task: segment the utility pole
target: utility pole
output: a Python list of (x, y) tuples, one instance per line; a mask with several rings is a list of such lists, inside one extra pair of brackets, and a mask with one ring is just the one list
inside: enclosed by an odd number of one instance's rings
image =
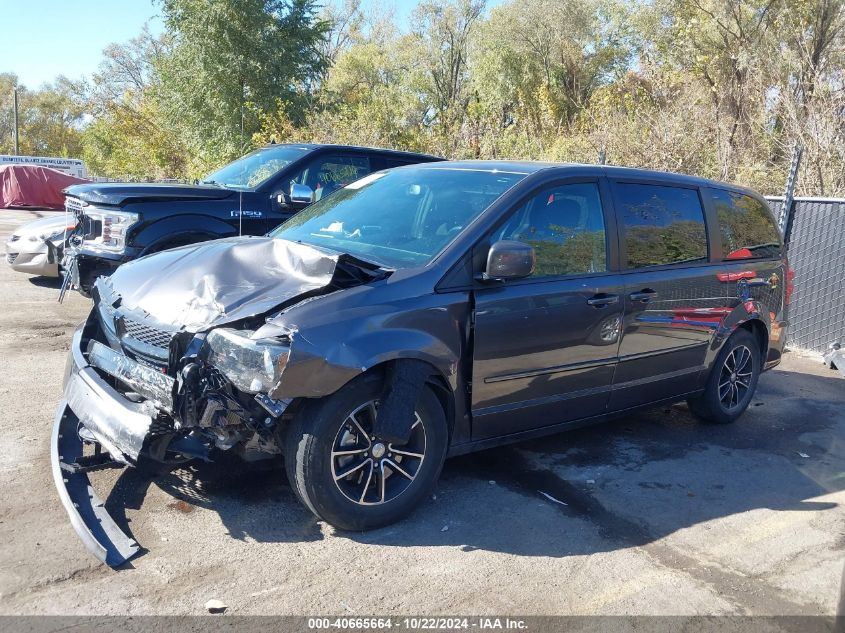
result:
[(18, 119), (18, 96), (17, 87), (15, 86), (13, 90), (14, 118), (14, 155), (19, 155), (19, 142)]

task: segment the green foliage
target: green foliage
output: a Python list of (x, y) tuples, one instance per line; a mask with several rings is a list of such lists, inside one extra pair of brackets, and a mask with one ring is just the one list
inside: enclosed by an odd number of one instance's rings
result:
[[(73, 84), (63, 77), (59, 77), (52, 85), (44, 85), (40, 89), (32, 91), (20, 86), (18, 90), (18, 109), (19, 152), (25, 155), (78, 157), (81, 151), (80, 130), (83, 120), (84, 108), (75, 95)], [(0, 153), (11, 154), (14, 150), (13, 89), (17, 84), (17, 77), (9, 73), (0, 73)]]
[(323, 71), (326, 62), (319, 47), (330, 25), (317, 17), (317, 2), (312, 0), (162, 0), (162, 10), (168, 30), (174, 37), (174, 45), (171, 53), (156, 62), (160, 76), (157, 97), (164, 119), (176, 130), (190, 151), (189, 172), (198, 175), (217, 163), (233, 159), (245, 151), (252, 135), (260, 130), (262, 113), (271, 111), (279, 98), (294, 105), (293, 114), (298, 116), (304, 107), (302, 94), (312, 80)]
[(667, 226), (656, 226), (652, 225), (630, 226), (626, 229), (626, 244), (628, 256), (628, 265), (633, 268), (658, 265), (674, 262), (691, 261), (707, 257), (706, 239), (704, 226), (702, 222), (680, 221)]
[(145, 28), (140, 35), (124, 45), (112, 45), (106, 48), (103, 61), (91, 80), (78, 86), (78, 90), (84, 97), (93, 120), (82, 132), (83, 157), (91, 171), (104, 176), (123, 179), (174, 178), (187, 178), (186, 148), (177, 132), (163, 116), (156, 92), (160, 83), (155, 65), (171, 52), (172, 38), (167, 34), (156, 38)]
[(556, 238), (547, 240), (527, 239), (522, 240), (534, 248), (536, 257), (535, 274), (539, 276), (576, 274), (603, 271), (606, 260), (606, 241), (604, 231), (578, 231), (552, 225), (548, 228), (556, 234)]
[[(317, 0), (159, 0), (167, 29), (158, 39), (145, 32), (129, 43), (107, 47), (99, 73), (76, 86), (63, 79), (38, 91), (22, 90), (22, 151), (83, 155), (96, 173), (121, 177), (197, 177), (262, 143), (315, 141), (382, 146), (434, 153), (453, 158), (499, 158), (594, 162), (601, 152), (609, 163), (682, 172), (742, 183), (772, 195), (782, 191), (793, 144), (798, 140), (806, 147), (798, 191), (808, 195), (845, 195), (845, 0), (506, 0), (488, 11), (483, 0), (420, 0), (404, 33), (389, 16), (366, 15), (361, 0), (331, 0), (322, 10)], [(10, 75), (0, 75), (0, 152), (10, 147)]]

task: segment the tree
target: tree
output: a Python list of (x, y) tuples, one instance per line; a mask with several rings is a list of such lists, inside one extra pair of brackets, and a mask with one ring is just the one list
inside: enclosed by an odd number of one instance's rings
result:
[(177, 130), (191, 153), (190, 171), (195, 174), (242, 154), (248, 147), (252, 134), (258, 131), (262, 114), (273, 111), (279, 98), (292, 104), (292, 114), (299, 115), (304, 108), (303, 94), (311, 90), (313, 80), (320, 75), (326, 63), (321, 47), (329, 25), (317, 17), (318, 3), (314, 0), (161, 0), (166, 27), (175, 39), (172, 53), (156, 63), (161, 75), (158, 99), (166, 120)]
[(754, 125), (759, 123), (754, 116), (764, 111), (765, 87), (761, 82), (763, 66), (774, 58), (774, 37), (771, 30), (781, 3), (777, 0), (662, 0), (653, 6), (664, 17), (658, 22), (661, 26), (656, 35), (656, 52), (675, 68), (688, 74), (691, 78), (703, 80), (708, 88), (717, 122), (716, 131), (722, 180), (733, 178), (741, 161), (736, 156), (739, 148), (750, 145)]
[(783, 154), (788, 155), (793, 142), (798, 141), (804, 146), (802, 188), (806, 193), (824, 195), (845, 190), (845, 0), (796, 0), (787, 4), (779, 17), (778, 32), (784, 34), (779, 57), (783, 63), (771, 65), (770, 80), (778, 97), (774, 109), (776, 126), (781, 134), (779, 145)]
[(342, 4), (326, 4), (320, 17), (329, 27), (323, 40), (320, 49), (326, 62), (323, 73), (323, 78), (327, 77), (329, 71), (343, 51), (364, 38), (363, 31), (365, 27), (366, 17), (362, 9), (362, 0), (343, 0)]
[(470, 110), (478, 138), (486, 137), (492, 146), (484, 147), (479, 143), (479, 153), (491, 153), (495, 156), (519, 153), (528, 157), (540, 157), (559, 154), (562, 138), (573, 139), (579, 125), (579, 116), (588, 109), (594, 93), (625, 74), (633, 56), (628, 10), (624, 4), (610, 0), (573, 0), (569, 2), (556, 2), (552, 0), (514, 0), (493, 9), (490, 18), (479, 30), (471, 64), (473, 100)]
[[(22, 155), (78, 156), (81, 150), (80, 139), (80, 129), (83, 123), (83, 106), (76, 97), (73, 84), (60, 75), (53, 84), (45, 84), (40, 89), (32, 91), (23, 86), (18, 86), (18, 107), (19, 150)], [(12, 153), (14, 149), (13, 100), (13, 89), (17, 84), (17, 77), (10, 73), (1, 73), (0, 81), (0, 153)]]
[(14, 136), (13, 91), (18, 84), (18, 76), (12, 73), (0, 73), (0, 153), (12, 153), (14, 147), (13, 134)]
[(176, 131), (163, 116), (157, 97), (160, 81), (156, 66), (170, 54), (173, 42), (168, 33), (153, 37), (146, 25), (139, 36), (124, 44), (111, 44), (103, 52), (104, 59), (90, 81), (81, 82), (77, 88), (86, 102), (91, 121), (82, 134), (83, 156), (91, 170), (101, 175), (121, 178), (144, 179), (187, 177), (185, 156), (187, 152)]
[(408, 42), (418, 48), (419, 62), (425, 70), (424, 80), (420, 87), (428, 107), (427, 122), (435, 127), (437, 135), (437, 150), (450, 154), (457, 148), (458, 132), (465, 116), (469, 101), (469, 76), (468, 63), (471, 38), (482, 17), (486, 0), (424, 0), (414, 11), (412, 20), (414, 40)]
[[(62, 80), (35, 92), (21, 88), (22, 150), (75, 154), (79, 142), (93, 172), (121, 177), (195, 177), (261, 143), (314, 141), (385, 146), (433, 153), (452, 158), (503, 158), (593, 162), (601, 152), (610, 163), (682, 172), (738, 182), (768, 193), (781, 193), (795, 141), (805, 146), (799, 193), (845, 196), (845, 0), (502, 0), (487, 13), (483, 0), (420, 0), (405, 32), (390, 13), (357, 0), (333, 0), (321, 9), (316, 0), (160, 0), (167, 31), (157, 38), (146, 31), (130, 42), (108, 46), (98, 73), (78, 85)], [(0, 74), (0, 151), (9, 151), (11, 140), (11, 89), (17, 78)]]

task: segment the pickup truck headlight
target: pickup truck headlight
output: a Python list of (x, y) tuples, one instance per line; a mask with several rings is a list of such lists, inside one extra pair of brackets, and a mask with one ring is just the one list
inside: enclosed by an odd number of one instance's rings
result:
[(274, 339), (262, 339), (256, 340), (249, 338), (251, 331), (219, 328), (211, 331), (208, 335), (205, 343), (206, 349), (205, 360), (219, 370), (238, 389), (247, 393), (267, 393), (277, 384), (288, 359), (290, 347), (286, 341)]
[(104, 209), (88, 206), (84, 210), (84, 215), (88, 217), (91, 222), (100, 222), (102, 227), (99, 235), (84, 239), (83, 246), (112, 252), (123, 252), (126, 245), (126, 235), (129, 228), (138, 221), (139, 217), (137, 213)]

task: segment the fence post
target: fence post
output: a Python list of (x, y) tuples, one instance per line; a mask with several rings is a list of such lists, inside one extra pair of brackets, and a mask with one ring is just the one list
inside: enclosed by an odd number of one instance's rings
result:
[(794, 147), (788, 176), (783, 197), (783, 201), (778, 220), (779, 227), (783, 233), (785, 243), (789, 242), (793, 212), (794, 194), (797, 181), (797, 177), (803, 151), (803, 147), (800, 143), (796, 142)]

